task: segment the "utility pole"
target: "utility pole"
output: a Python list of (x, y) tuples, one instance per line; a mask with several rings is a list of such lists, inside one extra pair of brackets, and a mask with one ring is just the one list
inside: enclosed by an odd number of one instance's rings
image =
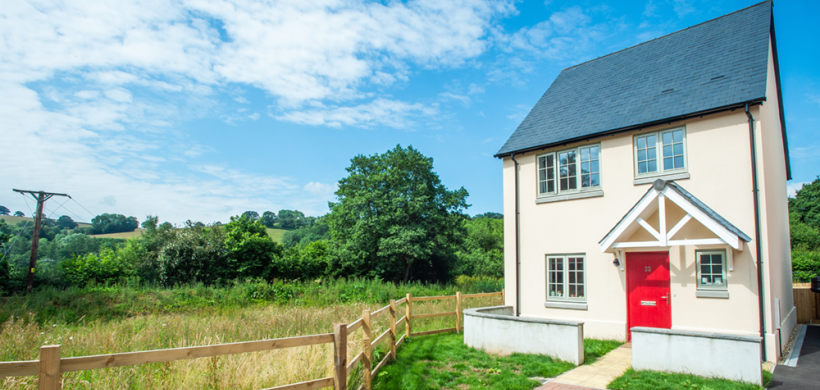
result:
[(45, 202), (54, 196), (64, 196), (70, 199), (72, 198), (67, 194), (53, 193), (41, 191), (34, 191), (13, 189), (13, 191), (23, 194), (29, 193), (37, 202), (37, 205), (34, 229), (32, 239), (32, 247), (30, 259), (30, 264), (28, 274), (26, 290), (28, 295), (32, 292), (35, 269), (39, 244), (39, 235), (41, 227), (42, 212)]

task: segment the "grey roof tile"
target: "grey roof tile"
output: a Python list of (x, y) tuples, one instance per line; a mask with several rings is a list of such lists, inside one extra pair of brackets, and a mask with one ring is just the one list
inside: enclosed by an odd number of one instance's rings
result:
[(554, 145), (567, 141), (593, 137), (599, 134), (666, 120), (681, 116), (757, 100), (765, 99), (772, 3), (766, 1), (733, 13), (563, 70), (516, 130), (495, 156), (529, 149)]

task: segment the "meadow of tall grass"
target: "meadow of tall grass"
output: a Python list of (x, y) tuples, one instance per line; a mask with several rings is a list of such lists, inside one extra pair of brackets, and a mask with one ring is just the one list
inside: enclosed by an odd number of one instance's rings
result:
[[(334, 280), (306, 283), (270, 283), (251, 281), (219, 287), (196, 285), (165, 289), (137, 286), (90, 286), (84, 289), (52, 290), (44, 289), (30, 296), (0, 298), (0, 361), (37, 359), (41, 345), (61, 344), (64, 357), (183, 347), (326, 333), (331, 333), (334, 323), (351, 323), (360, 317), (363, 309), (375, 310), (409, 292), (416, 296), (451, 295), (461, 288), (456, 285), (395, 284), (371, 280)], [(258, 389), (331, 376), (333, 366), (331, 344), (244, 354), (69, 373), (63, 375), (65, 389), (158, 389), (175, 388), (198, 389)], [(413, 303), (414, 314), (454, 311), (455, 300)], [(0, 389), (36, 389), (37, 377), (0, 378)], [(417, 320), (413, 331), (455, 327), (455, 317)], [(464, 299), (464, 308), (501, 304), (500, 297)], [(353, 357), (361, 351), (362, 331), (358, 330), (349, 336), (349, 357)], [(374, 320), (374, 337), (388, 328), (388, 315), (383, 315)], [(358, 386), (360, 369), (351, 373), (351, 385)], [(381, 355), (389, 348), (386, 341), (379, 347)], [(398, 316), (403, 315), (404, 306), (400, 306)], [(485, 292), (472, 289), (462, 293)]]

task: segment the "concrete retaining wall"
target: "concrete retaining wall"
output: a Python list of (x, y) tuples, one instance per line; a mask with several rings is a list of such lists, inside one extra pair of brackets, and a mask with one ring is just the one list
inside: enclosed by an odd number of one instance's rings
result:
[(562, 321), (522, 317), (514, 317), (513, 306), (496, 306), (490, 307), (464, 310), (464, 339), (466, 345), (492, 353), (507, 354), (514, 352), (546, 355), (579, 365), (584, 363), (583, 333), (583, 322), (571, 321)]
[(700, 376), (722, 378), (762, 385), (762, 373), (760, 349), (761, 338), (757, 337), (651, 328), (636, 327), (632, 329), (632, 365), (635, 370), (648, 370), (692, 374)]

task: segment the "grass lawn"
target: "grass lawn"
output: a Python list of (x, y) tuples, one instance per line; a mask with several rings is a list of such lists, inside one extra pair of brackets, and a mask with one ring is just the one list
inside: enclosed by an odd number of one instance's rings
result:
[(282, 240), (284, 233), (288, 231), (284, 229), (266, 228), (267, 234), (275, 241), (282, 244)]
[(398, 360), (382, 368), (374, 382), (374, 389), (381, 390), (401, 389), (406, 390), (439, 389), (469, 389), (530, 390), (541, 384), (527, 378), (536, 376), (545, 377), (554, 377), (573, 368), (573, 364), (540, 355), (514, 354), (502, 357), (491, 355), (464, 345), (463, 334), (450, 333), (438, 335), (417, 337), (406, 341), (400, 348)]
[(584, 339), (584, 349), (585, 359), (584, 364), (591, 364), (601, 357), (623, 344), (623, 342), (615, 340)]
[[(615, 390), (662, 390), (685, 389), (716, 390), (758, 390), (762, 388), (753, 384), (735, 382), (730, 380), (706, 378), (692, 375), (682, 374), (674, 374), (651, 371), (636, 371), (630, 368), (629, 370), (609, 384), (607, 388)], [(764, 384), (768, 385), (771, 380), (772, 376), (768, 371), (764, 371)]]

